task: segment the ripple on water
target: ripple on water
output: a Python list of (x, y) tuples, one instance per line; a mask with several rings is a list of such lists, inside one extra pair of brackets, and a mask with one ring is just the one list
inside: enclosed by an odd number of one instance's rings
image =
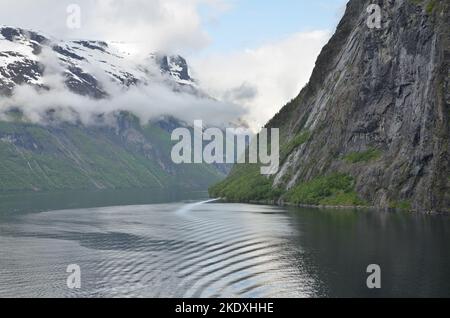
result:
[[(298, 254), (298, 247), (294, 247), (291, 241), (292, 231), (287, 216), (274, 208), (204, 202), (186, 205), (172, 204), (54, 211), (12, 218), (3, 222), (0, 240), (0, 296), (74, 297), (282, 297), (312, 296), (314, 292), (308, 273), (299, 271), (298, 260), (292, 261)], [(82, 270), (82, 289), (70, 292), (65, 285), (67, 275), (64, 268), (73, 263), (80, 265)]]

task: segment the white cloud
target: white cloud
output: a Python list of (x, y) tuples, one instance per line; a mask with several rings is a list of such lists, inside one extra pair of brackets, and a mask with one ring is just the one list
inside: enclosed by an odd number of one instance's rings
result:
[(0, 96), (0, 119), (7, 119), (10, 110), (19, 108), (27, 119), (36, 123), (47, 123), (49, 119), (49, 113), (51, 109), (53, 119), (71, 122), (81, 121), (85, 125), (95, 125), (100, 114), (108, 119), (115, 113), (121, 111), (128, 111), (138, 116), (142, 123), (163, 116), (173, 116), (190, 124), (195, 120), (202, 119), (209, 125), (225, 128), (236, 123), (238, 118), (245, 118), (245, 111), (241, 106), (228, 102), (222, 102), (212, 99), (194, 95), (189, 90), (183, 91), (181, 87), (176, 93), (171, 85), (166, 84), (164, 76), (155, 72), (154, 76), (149, 84), (139, 84), (126, 89), (106, 76), (104, 72), (93, 65), (89, 72), (102, 83), (102, 88), (106, 90), (108, 97), (103, 99), (94, 99), (71, 92), (66, 86), (64, 75), (65, 69), (61, 64), (55, 52), (45, 46), (39, 56), (39, 60), (45, 67), (42, 82), (48, 89), (37, 89), (33, 86), (27, 85), (22, 85), (15, 87), (12, 96)]
[(200, 85), (215, 97), (232, 102), (240, 103), (247, 109), (249, 113), (246, 119), (252, 127), (259, 127), (265, 124), (283, 105), (296, 96), (309, 79), (319, 52), (331, 35), (326, 31), (314, 31), (294, 34), (280, 41), (257, 48), (229, 54), (218, 54), (191, 60), (194, 67), (194, 74), (200, 81)]
[[(202, 28), (199, 10), (200, 5), (206, 5), (213, 11), (221, 11), (226, 9), (221, 0), (57, 0), (2, 0), (0, 4), (0, 20), (2, 24), (16, 26), (41, 31), (60, 38), (78, 38), (111, 41), (123, 41), (136, 43), (151, 51), (158, 50), (172, 50), (180, 51), (204, 47), (210, 42), (207, 34)], [(66, 22), (69, 15), (66, 10), (70, 4), (80, 5), (81, 11), (81, 29), (76, 29), (69, 28)]]
[(54, 119), (72, 122), (80, 121), (86, 125), (92, 125), (96, 123), (98, 114), (108, 116), (120, 111), (128, 111), (138, 116), (143, 124), (152, 119), (170, 115), (184, 121), (189, 124), (193, 124), (194, 120), (203, 119), (210, 125), (224, 128), (234, 124), (237, 117), (246, 116), (241, 107), (230, 103), (226, 103), (204, 98), (199, 98), (191, 94), (180, 92), (176, 94), (165, 85), (154, 83), (149, 86), (140, 85), (125, 91), (117, 87), (109, 92), (110, 96), (106, 99), (97, 100), (76, 94), (59, 85), (52, 87), (50, 91), (44, 90), (38, 91), (30, 86), (20, 86), (16, 88), (12, 97), (6, 98), (0, 98), (0, 118), (6, 119), (8, 109), (19, 108), (27, 119), (36, 123), (48, 123), (48, 111), (52, 109)]

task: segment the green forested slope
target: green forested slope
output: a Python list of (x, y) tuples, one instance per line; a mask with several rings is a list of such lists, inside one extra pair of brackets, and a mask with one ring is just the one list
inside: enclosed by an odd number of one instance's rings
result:
[(0, 122), (0, 191), (40, 191), (74, 189), (141, 188), (178, 186), (204, 189), (223, 178), (223, 174), (213, 167), (205, 165), (174, 165), (170, 158), (171, 145), (170, 133), (156, 124), (149, 124), (142, 127), (131, 117), (121, 123), (122, 127), (87, 127), (67, 124), (55, 126), (43, 126), (20, 122)]

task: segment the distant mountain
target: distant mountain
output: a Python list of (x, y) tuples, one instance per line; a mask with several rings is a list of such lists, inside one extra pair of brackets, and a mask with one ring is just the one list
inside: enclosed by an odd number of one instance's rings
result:
[[(172, 116), (164, 116), (147, 123), (141, 122), (134, 114), (118, 110), (111, 114), (97, 114), (97, 121), (102, 124), (108, 115), (108, 124), (86, 126), (79, 122), (52, 121), (53, 109), (47, 109), (48, 124), (34, 124), (24, 117), (19, 105), (8, 109), (3, 109), (3, 118), (0, 122), (0, 191), (44, 191), (74, 189), (137, 188), (163, 188), (173, 186), (187, 187), (191, 189), (205, 189), (225, 176), (229, 168), (223, 165), (174, 165), (170, 157), (172, 143), (170, 136), (172, 129), (187, 125)], [(63, 84), (70, 92), (98, 100), (108, 98), (109, 93), (107, 87), (111, 82), (124, 89), (139, 85), (164, 85), (175, 93), (183, 92), (201, 98), (208, 98), (190, 76), (188, 64), (183, 57), (152, 54), (143, 62), (135, 61), (124, 48), (123, 44), (94, 41), (60, 41), (37, 32), (11, 27), (0, 27), (0, 98), (9, 99), (19, 85), (29, 85), (38, 90), (51, 90), (43, 79), (49, 68), (56, 67), (64, 80)]]
[(170, 133), (158, 122), (141, 125), (136, 117), (128, 113), (117, 114), (117, 126), (88, 127), (66, 123), (56, 126), (47, 126), (14, 122), (0, 122), (0, 191), (38, 191), (92, 189), (153, 188), (165, 188), (173, 186), (195, 189), (205, 189), (225, 176), (225, 172), (216, 167), (207, 165), (174, 165), (170, 157), (171, 146)]
[[(449, 92), (450, 34), (450, 4), (448, 0), (378, 0), (349, 0), (345, 14), (334, 35), (321, 52), (308, 85), (268, 123), (267, 127), (280, 128), (282, 165), (278, 173), (270, 178), (260, 176), (257, 165), (237, 165), (226, 180), (211, 189), (211, 196), (224, 197), (231, 201), (265, 201), (311, 205), (354, 206), (361, 205), (419, 211), (450, 212), (450, 96)], [(367, 23), (369, 17), (368, 8), (373, 3), (380, 5), (382, 17), (381, 29), (370, 28)]]

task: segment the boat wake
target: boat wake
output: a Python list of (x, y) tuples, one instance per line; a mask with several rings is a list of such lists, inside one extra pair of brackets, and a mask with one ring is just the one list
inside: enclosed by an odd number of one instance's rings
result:
[(212, 199), (204, 201), (185, 205), (177, 210), (175, 212), (176, 215), (181, 216), (187, 216), (187, 214), (195, 208), (200, 206), (206, 204), (219, 201), (221, 199)]

